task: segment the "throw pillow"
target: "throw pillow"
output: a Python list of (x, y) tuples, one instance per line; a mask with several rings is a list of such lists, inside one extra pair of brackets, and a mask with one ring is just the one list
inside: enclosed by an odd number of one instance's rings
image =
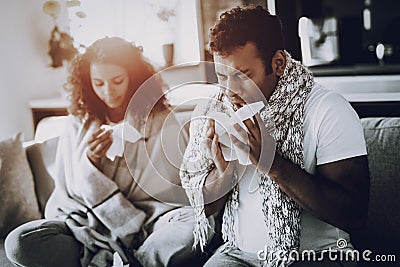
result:
[(0, 141), (0, 158), (1, 162), (0, 173), (0, 201), (1, 205), (0, 214), (0, 238), (4, 237), (12, 230), (25, 222), (41, 218), (35, 193), (34, 188), (33, 178), (26, 155), (25, 150), (22, 145), (21, 133), (18, 133), (17, 135), (11, 138)]

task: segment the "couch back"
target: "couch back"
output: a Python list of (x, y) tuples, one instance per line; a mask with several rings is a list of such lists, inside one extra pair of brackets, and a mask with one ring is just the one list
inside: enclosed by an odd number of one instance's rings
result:
[(360, 249), (368, 249), (376, 253), (384, 253), (391, 254), (396, 253), (398, 259), (400, 256), (399, 250), (400, 238), (400, 155), (400, 117), (394, 118), (363, 118), (361, 121), (363, 126), (367, 149), (370, 175), (370, 189), (369, 210), (367, 222), (365, 226), (361, 231), (352, 234), (352, 242)]

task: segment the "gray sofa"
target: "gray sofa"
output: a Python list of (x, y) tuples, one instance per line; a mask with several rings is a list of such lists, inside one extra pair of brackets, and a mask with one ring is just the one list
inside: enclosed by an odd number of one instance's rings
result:
[[(400, 118), (364, 118), (362, 120), (367, 146), (371, 179), (370, 193), (369, 212), (368, 220), (366, 225), (363, 230), (356, 233), (351, 233), (352, 241), (358, 251), (362, 251), (368, 249), (372, 251), (371, 258), (376, 254), (396, 254), (399, 263), (400, 255), (399, 251), (400, 243), (400, 166)], [(55, 150), (58, 138), (54, 137), (41, 143), (33, 143), (26, 146), (25, 149), (30, 168), (33, 175), (36, 197), (40, 212), (44, 210), (45, 204), (54, 186), (51, 176), (54, 160)], [(0, 266), (12, 266), (8, 261), (5, 255), (4, 248), (4, 238), (0, 242)], [(186, 111), (178, 114), (178, 118), (182, 123), (186, 122), (190, 117), (190, 112)], [(40, 124), (38, 130), (40, 132)]]
[[(400, 262), (400, 174), (400, 117), (395, 118), (365, 118), (361, 119), (364, 130), (368, 154), (370, 177), (370, 191), (369, 210), (367, 222), (364, 228), (360, 232), (351, 233), (351, 241), (360, 253), (366, 250), (373, 251), (369, 258), (373, 259), (376, 254), (382, 258), (381, 255), (395, 255), (397, 264), (386, 262), (377, 266), (399, 266)], [(378, 262), (365, 262), (361, 265), (376, 266)]]

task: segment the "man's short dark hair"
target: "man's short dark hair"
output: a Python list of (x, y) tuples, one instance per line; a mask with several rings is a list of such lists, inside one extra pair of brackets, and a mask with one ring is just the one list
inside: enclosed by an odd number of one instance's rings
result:
[(281, 20), (276, 16), (271, 14), (261, 6), (253, 6), (241, 7), (237, 6), (221, 14), (219, 19), (210, 31), (209, 42), (210, 52), (215, 53), (221, 56), (228, 56), (239, 46), (243, 46), (248, 42), (253, 42), (259, 51), (260, 57), (263, 61), (266, 68), (267, 74), (272, 72), (270, 64), (273, 56), (277, 50), (284, 49), (284, 44)]

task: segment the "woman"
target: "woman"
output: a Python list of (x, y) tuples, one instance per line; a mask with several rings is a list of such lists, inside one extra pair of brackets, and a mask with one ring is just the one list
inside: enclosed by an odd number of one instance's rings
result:
[[(179, 166), (187, 139), (181, 132), (178, 124), (171, 112), (162, 91), (161, 82), (151, 77), (155, 72), (151, 65), (142, 57), (141, 49), (119, 38), (102, 38), (90, 46), (85, 53), (76, 57), (70, 68), (70, 73), (66, 87), (71, 93), (69, 124), (60, 138), (56, 159), (56, 170), (55, 189), (46, 206), (45, 215), (46, 219), (27, 223), (14, 230), (7, 238), (5, 243), (7, 255), (12, 262), (18, 266), (111, 266), (115, 251), (125, 264), (132, 262), (146, 266), (168, 266), (182, 263), (195, 255), (196, 251), (192, 249), (193, 214), (192, 209), (184, 206), (186, 200), (185, 193), (179, 185)], [(113, 143), (121, 142), (123, 136), (115, 136), (111, 130), (105, 130), (104, 124), (114, 126), (123, 121), (135, 128), (141, 137), (136, 141), (124, 142), (124, 155), (113, 158), (106, 155)]]

